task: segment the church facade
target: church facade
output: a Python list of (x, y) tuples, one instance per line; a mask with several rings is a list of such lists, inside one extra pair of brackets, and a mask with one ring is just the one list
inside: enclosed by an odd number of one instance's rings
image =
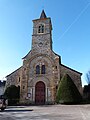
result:
[(33, 20), (33, 26), (32, 43), (32, 47), (29, 53), (24, 57), (23, 58), (23, 65), (19, 68), (10, 74), (6, 76), (7, 80), (6, 85), (6, 87), (10, 87), (8, 86), (12, 85), (20, 86), (20, 101), (21, 103), (36, 104), (54, 104), (56, 99), (56, 94), (58, 86), (58, 84), (63, 76), (63, 75), (67, 73), (72, 79), (81, 94), (82, 91), (81, 76), (83, 74), (66, 66), (61, 63), (61, 57), (55, 53), (52, 49), (52, 27), (51, 18), (47, 17), (44, 11), (45, 10), (43, 10), (39, 19), (37, 19)]

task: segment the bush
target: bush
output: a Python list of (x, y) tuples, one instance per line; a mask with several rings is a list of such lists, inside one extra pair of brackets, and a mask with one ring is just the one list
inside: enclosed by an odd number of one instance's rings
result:
[(19, 86), (17, 87), (14, 85), (12, 85), (6, 89), (4, 94), (7, 98), (8, 100), (8, 104), (11, 105), (15, 105), (19, 102), (20, 94), (20, 87)]
[(56, 101), (58, 103), (73, 104), (75, 104), (80, 103), (82, 99), (81, 95), (78, 90), (76, 86), (69, 75), (67, 74), (64, 76), (63, 77), (60, 82), (58, 88), (57, 92)]
[(86, 85), (85, 84), (83, 91), (83, 96), (84, 102), (89, 103), (90, 103), (90, 84)]

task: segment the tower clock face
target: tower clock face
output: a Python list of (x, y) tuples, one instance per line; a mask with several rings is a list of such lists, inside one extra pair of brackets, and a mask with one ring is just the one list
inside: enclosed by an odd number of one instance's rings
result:
[(44, 46), (43, 45), (43, 43), (41, 42), (37, 45), (40, 47)]

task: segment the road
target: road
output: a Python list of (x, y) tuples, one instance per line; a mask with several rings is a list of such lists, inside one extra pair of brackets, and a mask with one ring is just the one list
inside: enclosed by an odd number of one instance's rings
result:
[(90, 120), (90, 105), (48, 105), (44, 106), (15, 106), (9, 107), (11, 106), (7, 107), (7, 109), (6, 110), (2, 112), (0, 110), (0, 120)]

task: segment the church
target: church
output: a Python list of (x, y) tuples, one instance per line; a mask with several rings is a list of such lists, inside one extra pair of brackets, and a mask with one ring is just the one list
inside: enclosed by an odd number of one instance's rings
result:
[(55, 53), (52, 48), (52, 25), (51, 18), (46, 16), (46, 15), (43, 9), (40, 16), (38, 19), (33, 20), (33, 25), (32, 42), (31, 49), (26, 56), (21, 59), (23, 59), (23, 63), (22, 66), (10, 74), (6, 76), (7, 80), (6, 83), (6, 87), (8, 87), (11, 85), (19, 86), (20, 88), (20, 103), (35, 104), (54, 104), (56, 100), (56, 94), (58, 86), (58, 84), (63, 76), (63, 75), (68, 74), (72, 79), (74, 83), (78, 89), (80, 93), (82, 93), (82, 89), (81, 78), (82, 73), (79, 72), (62, 64), (61, 61), (61, 56)]

